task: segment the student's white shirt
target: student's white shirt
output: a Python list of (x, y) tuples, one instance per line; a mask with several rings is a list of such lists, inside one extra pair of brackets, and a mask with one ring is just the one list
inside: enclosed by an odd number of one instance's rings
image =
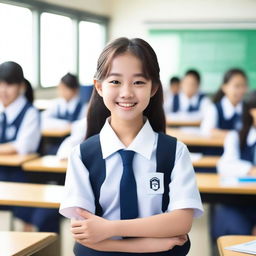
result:
[(202, 99), (198, 111), (188, 112), (188, 109), (190, 105), (195, 106), (197, 105), (199, 99), (200, 93), (195, 94), (195, 95), (190, 98), (188, 98), (183, 92), (179, 92), (179, 111), (174, 113), (172, 111), (173, 104), (173, 100), (174, 96), (172, 95), (168, 95), (170, 96), (166, 98), (164, 106), (165, 112), (167, 116), (168, 119), (176, 121), (177, 120), (185, 120), (183, 121), (189, 120), (196, 121), (200, 121), (204, 115), (205, 110), (211, 103), (210, 99), (206, 96)]
[[(58, 98), (54, 100), (53, 100), (51, 105), (47, 110), (43, 111), (41, 115), (42, 119), (42, 124), (41, 126), (42, 130), (49, 129), (59, 129), (64, 128), (70, 125), (70, 122), (66, 120), (62, 120), (55, 117), (60, 110), (60, 113), (65, 114), (68, 109), (68, 112), (73, 113), (77, 105), (80, 100), (80, 96), (76, 96), (68, 102), (64, 99), (62, 98)], [(85, 103), (80, 111), (78, 119), (82, 119), (86, 116), (87, 106)]]
[(87, 122), (86, 118), (83, 118), (83, 119), (73, 122), (71, 126), (71, 135), (64, 140), (61, 144), (57, 152), (57, 154), (58, 158), (63, 159), (67, 159), (70, 154), (73, 147), (79, 144), (84, 141), (86, 133), (87, 126)]
[[(16, 140), (11, 142), (19, 154), (26, 154), (35, 152), (38, 148), (40, 140), (41, 135), (40, 128), (40, 118), (39, 113), (34, 107), (30, 107), (25, 114), (17, 135)], [(6, 108), (2, 105), (0, 106), (1, 112), (5, 110), (6, 117), (9, 124), (13, 122), (16, 118), (27, 102), (26, 98), (22, 95), (20, 96), (12, 103)], [(6, 136), (10, 138), (15, 133), (13, 127), (6, 128)]]
[[(130, 145), (125, 149), (135, 151), (133, 163), (133, 168), (137, 186), (137, 190), (139, 210), (139, 217), (146, 217), (161, 213), (162, 201), (162, 194), (149, 192), (148, 194), (149, 184), (149, 180), (156, 171), (156, 152), (158, 136), (153, 130), (147, 120), (143, 127)], [(100, 139), (103, 156), (106, 162), (106, 178), (102, 184), (100, 198), (99, 200), (104, 212), (103, 217), (110, 220), (120, 219), (119, 192), (119, 187), (123, 169), (121, 157), (117, 151), (125, 148), (111, 127), (108, 120), (107, 120), (100, 133)], [(187, 148), (183, 143), (178, 141), (177, 144), (175, 164), (171, 174), (170, 193), (170, 202), (167, 211), (172, 211), (178, 209), (190, 208), (194, 209), (194, 216), (198, 217), (202, 215), (203, 209), (198, 189), (196, 183), (195, 175)], [(80, 207), (94, 213), (95, 209), (93, 192), (90, 184), (88, 171), (81, 160), (80, 146), (76, 146), (71, 153), (68, 164), (64, 193), (60, 208), (60, 213), (69, 218), (79, 218), (76, 213), (75, 208)]]
[[(253, 165), (251, 162), (244, 160), (240, 159), (240, 145), (239, 136), (238, 132), (234, 131), (230, 131), (232, 132), (229, 132), (225, 140), (224, 147), (224, 153), (219, 161), (217, 165), (217, 169), (220, 174), (224, 176), (232, 176), (237, 177), (242, 176), (246, 176)], [(256, 141), (256, 129), (255, 127), (251, 127), (248, 134), (246, 142), (248, 146), (252, 146)]]
[[(214, 103), (211, 103), (206, 109), (203, 119), (201, 123), (200, 129), (203, 135), (210, 135), (212, 129), (217, 128), (218, 118), (218, 114), (217, 109)], [(235, 113), (240, 114), (242, 114), (243, 105), (241, 101), (237, 106), (233, 106), (229, 99), (225, 96), (221, 99), (220, 103), (222, 107), (223, 111), (224, 118), (226, 119), (230, 119)]]

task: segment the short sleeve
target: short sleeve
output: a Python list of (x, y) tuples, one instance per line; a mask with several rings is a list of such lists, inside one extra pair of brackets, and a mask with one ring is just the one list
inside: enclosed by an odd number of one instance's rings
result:
[(177, 141), (176, 155), (175, 164), (171, 176), (171, 181), (169, 186), (170, 192), (169, 193), (170, 200), (169, 205), (167, 210), (171, 211), (179, 209), (185, 209), (187, 208), (194, 209), (194, 217), (200, 217), (203, 213), (203, 208), (198, 188), (196, 183), (196, 179), (195, 174), (187, 147), (181, 142)]
[(62, 215), (68, 218), (74, 218), (78, 219), (82, 218), (76, 213), (76, 208), (82, 208), (93, 213), (95, 212), (94, 196), (89, 179), (89, 173), (83, 163), (81, 159), (80, 149), (80, 145), (77, 145), (72, 151), (69, 158), (63, 195), (59, 211)]
[(206, 106), (204, 113), (203, 111), (203, 116), (201, 124), (200, 129), (203, 135), (210, 135), (212, 130), (213, 129), (217, 127), (217, 121), (218, 115), (217, 110), (214, 104), (208, 104), (207, 108)]

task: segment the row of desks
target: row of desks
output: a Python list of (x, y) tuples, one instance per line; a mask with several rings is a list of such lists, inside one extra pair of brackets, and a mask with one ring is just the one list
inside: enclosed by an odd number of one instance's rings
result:
[[(0, 182), (0, 205), (30, 206), (35, 207), (58, 208), (63, 194), (64, 187), (59, 185), (39, 184), (16, 183), (14, 182)], [(196, 176), (197, 182), (203, 201), (208, 201), (204, 200), (204, 196), (211, 195), (218, 195), (219, 199), (226, 196), (233, 197), (237, 200), (239, 196), (243, 195), (246, 196), (252, 196), (254, 197), (253, 201), (256, 202), (256, 188), (255, 184), (224, 185), (222, 183), (218, 174), (211, 174), (197, 173)]]

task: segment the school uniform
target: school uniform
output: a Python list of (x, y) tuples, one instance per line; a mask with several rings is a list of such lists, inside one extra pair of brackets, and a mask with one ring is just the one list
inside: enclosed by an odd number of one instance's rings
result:
[(86, 116), (86, 112), (87, 106), (81, 100), (79, 96), (76, 96), (68, 102), (64, 99), (63, 98), (59, 98), (53, 101), (52, 105), (46, 110), (42, 112), (42, 129), (55, 129), (62, 128), (77, 120), (79, 120), (85, 117)]
[[(2, 104), (0, 107), (0, 143), (2, 144), (7, 143), (11, 143), (15, 148), (18, 154), (24, 154), (33, 153), (37, 151), (39, 145), (40, 139), (40, 117), (38, 112), (27, 100), (24, 96), (19, 96), (16, 100), (7, 107), (5, 108)], [(27, 178), (24, 172), (20, 167), (0, 166), (0, 181), (27, 182)], [(15, 212), (16, 216), (26, 221), (30, 220), (26, 210), (21, 209)], [(12, 208), (16, 210), (19, 208)], [(26, 214), (20, 214), (24, 212)]]
[(189, 120), (194, 120), (194, 121), (198, 120), (200, 121), (202, 119), (205, 108), (210, 104), (210, 102), (209, 98), (204, 95), (203, 93), (199, 92), (190, 98), (188, 98), (183, 92), (179, 92), (181, 93), (174, 95), (170, 95), (165, 101), (164, 107), (167, 117), (171, 119), (172, 120), (187, 120), (189, 117)]
[(225, 96), (220, 100), (220, 102), (213, 104), (209, 105), (206, 111), (202, 121), (201, 126), (200, 128), (202, 133), (206, 135), (210, 135), (212, 129), (216, 128), (220, 129), (231, 130), (238, 130), (241, 128), (242, 122), (241, 124), (241, 119), (243, 108), (243, 103), (241, 102), (239, 103), (235, 106), (233, 106), (229, 99)]
[[(220, 175), (228, 177), (239, 177), (248, 175), (249, 170), (254, 166), (256, 166), (256, 128), (251, 126), (247, 137), (245, 146), (242, 148), (240, 148), (240, 144), (238, 132), (233, 131), (228, 134), (225, 141), (224, 149), (224, 153), (219, 162), (217, 166), (217, 169)], [(222, 235), (227, 235), (231, 234), (236, 235), (250, 235), (253, 227), (256, 223), (256, 207), (251, 205), (249, 201), (248, 204), (243, 206), (231, 205), (220, 205), (216, 206), (214, 213), (213, 219), (212, 232), (213, 237), (216, 238)]]
[[(167, 177), (162, 173), (156, 173), (158, 140), (161, 134), (154, 132), (148, 120), (130, 145), (126, 148), (117, 136), (111, 127), (108, 118), (97, 139), (101, 149), (101, 162), (102, 166), (100, 174), (94, 173), (96, 180), (92, 177), (92, 170), (83, 163), (87, 153), (81, 150), (88, 140), (79, 146), (75, 147), (70, 156), (68, 166), (64, 193), (60, 208), (60, 213), (68, 218), (79, 218), (75, 210), (78, 207), (88, 210), (110, 220), (120, 220), (122, 210), (120, 206), (121, 189), (123, 168), (122, 161), (119, 151), (124, 149), (135, 152), (132, 164), (136, 183), (137, 208), (138, 212), (136, 217), (142, 218), (161, 213), (164, 208), (164, 212), (168, 212), (179, 209), (191, 208), (194, 209), (194, 217), (198, 217), (202, 215), (203, 209), (198, 190), (196, 185), (195, 176), (187, 148), (184, 144), (178, 141), (172, 155), (174, 168), (171, 171), (171, 176)], [(86, 255), (138, 255), (135, 253), (103, 253), (84, 247), (86, 253), (82, 250)], [(147, 253), (144, 255), (173, 255), (165, 252), (152, 254)], [(171, 179), (171, 182), (163, 185), (167, 178)], [(76, 255), (79, 255), (80, 249), (75, 248)], [(167, 196), (169, 200), (165, 201), (163, 195)], [(162, 202), (168, 202), (164, 207)], [(97, 180), (101, 180), (99, 185)], [(153, 184), (155, 181), (157, 185)]]

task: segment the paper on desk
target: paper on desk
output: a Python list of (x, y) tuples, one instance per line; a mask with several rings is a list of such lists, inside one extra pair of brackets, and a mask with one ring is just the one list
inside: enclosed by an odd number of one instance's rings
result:
[(235, 245), (233, 246), (225, 247), (225, 249), (234, 251), (239, 252), (255, 255), (256, 255), (256, 240), (254, 240), (252, 241), (240, 244)]

